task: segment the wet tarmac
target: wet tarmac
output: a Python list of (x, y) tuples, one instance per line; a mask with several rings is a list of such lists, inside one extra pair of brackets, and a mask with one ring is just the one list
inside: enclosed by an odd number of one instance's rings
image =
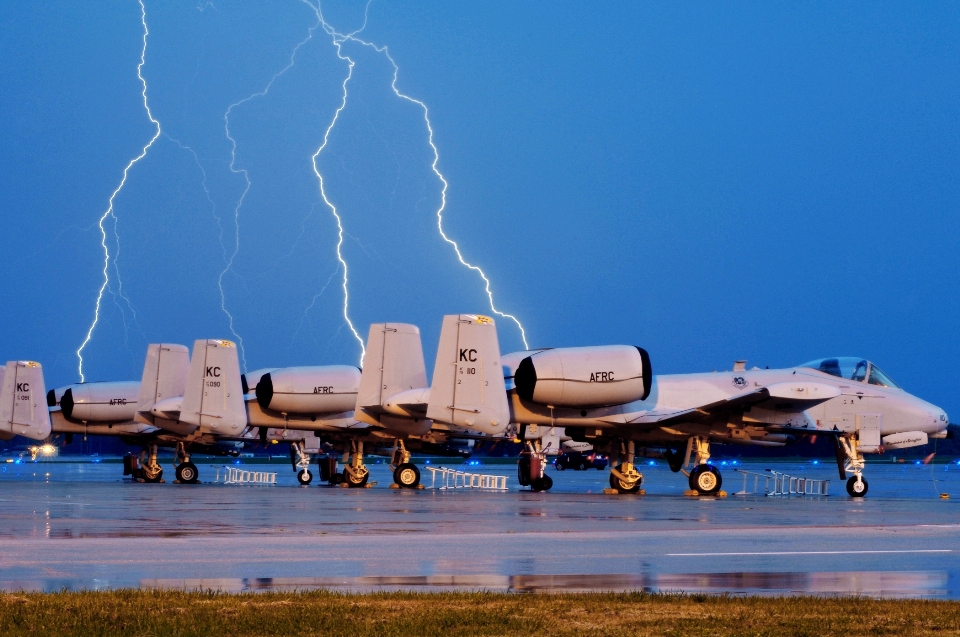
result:
[[(662, 465), (644, 467), (646, 496), (605, 496), (606, 471), (551, 471), (556, 484), (550, 493), (523, 492), (512, 477), (509, 492), (430, 489), (430, 472), (423, 470), (424, 491), (388, 490), (391, 479), (387, 465), (371, 465), (373, 489), (298, 487), (288, 464), (239, 466), (279, 474), (276, 487), (212, 484), (217, 468), (199, 463), (202, 485), (136, 484), (122, 480), (118, 463), (62, 462), (0, 464), (0, 590), (104, 589), (125, 587), (196, 588), (245, 591), (327, 587), (345, 590), (412, 590), (479, 589), (519, 591), (602, 590), (696, 591), (765, 594), (855, 594), (889, 597), (960, 598), (960, 465), (868, 464), (869, 494), (865, 499), (849, 498), (832, 465), (755, 463), (737, 468), (761, 472), (768, 467), (795, 475), (831, 480), (829, 497), (771, 497), (738, 494), (744, 481), (731, 467), (722, 467), (728, 498), (684, 498), (685, 480)], [(463, 467), (484, 474), (512, 474), (515, 466), (494, 464)]]

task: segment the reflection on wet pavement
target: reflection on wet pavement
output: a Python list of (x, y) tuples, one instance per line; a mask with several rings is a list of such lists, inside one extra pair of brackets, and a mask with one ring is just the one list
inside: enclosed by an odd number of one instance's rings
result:
[[(358, 590), (393, 588), (427, 589), (462, 588), (505, 590), (665, 590), (784, 594), (799, 593), (960, 598), (960, 466), (868, 465), (871, 493), (865, 500), (850, 499), (828, 466), (777, 465), (777, 470), (833, 479), (829, 498), (773, 498), (732, 495), (725, 499), (682, 498), (683, 479), (661, 466), (645, 467), (647, 496), (603, 496), (604, 471), (554, 473), (556, 487), (551, 493), (507, 492), (389, 490), (390, 474), (386, 465), (371, 465), (375, 489), (298, 488), (288, 465), (273, 465), (283, 483), (274, 487), (157, 484), (147, 485), (121, 481), (119, 464), (60, 463), (0, 466), (0, 589), (56, 590), (147, 586), (252, 590), (319, 587)], [(511, 464), (483, 467), (486, 473), (513, 473)], [(737, 485), (736, 473), (724, 471), (728, 488)], [(214, 476), (212, 467), (201, 465), (201, 476)], [(953, 492), (954, 500), (940, 500), (940, 492)]]

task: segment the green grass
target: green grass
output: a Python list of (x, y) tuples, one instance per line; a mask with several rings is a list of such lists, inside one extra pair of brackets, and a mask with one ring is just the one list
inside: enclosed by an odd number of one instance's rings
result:
[(470, 636), (503, 635), (543, 636), (644, 635), (930, 635), (960, 635), (960, 603), (947, 601), (796, 597), (776, 598), (687, 595), (611, 594), (394, 593), (344, 594), (321, 591), (294, 593), (225, 594), (194, 592), (132, 590), (107, 592), (18, 593), (0, 594), (0, 635), (122, 636), (224, 636), (377, 635)]

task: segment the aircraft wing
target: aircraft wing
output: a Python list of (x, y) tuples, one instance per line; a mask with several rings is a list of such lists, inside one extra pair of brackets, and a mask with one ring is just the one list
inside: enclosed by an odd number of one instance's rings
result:
[(840, 389), (831, 385), (813, 382), (798, 381), (796, 382), (782, 382), (756, 388), (750, 391), (732, 396), (724, 400), (681, 411), (663, 414), (648, 414), (643, 421), (661, 426), (692, 422), (709, 421), (756, 406), (784, 412), (801, 412), (827, 400), (841, 395)]

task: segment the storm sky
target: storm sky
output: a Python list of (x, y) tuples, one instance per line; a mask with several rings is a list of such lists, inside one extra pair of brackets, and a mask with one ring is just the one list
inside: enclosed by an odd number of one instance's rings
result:
[[(657, 374), (728, 369), (736, 358), (757, 366), (788, 366), (831, 354), (869, 357), (908, 390), (960, 416), (960, 300), (960, 5), (953, 3), (702, 3), (406, 2), (375, 0), (321, 4), (328, 27), (387, 50), (398, 66), (396, 90), (426, 105), (446, 189), (444, 228), (468, 260), (488, 273), (497, 308), (521, 320), (531, 347), (629, 343), (649, 349)], [(139, 379), (147, 342), (241, 337), (247, 368), (359, 362), (360, 347), (344, 319), (337, 222), (321, 195), (312, 157), (329, 136), (315, 163), (343, 225), (342, 255), (349, 267), (349, 316), (363, 338), (372, 321), (417, 323), (431, 369), (443, 313), (491, 313), (482, 278), (459, 261), (436, 227), (443, 190), (422, 106), (396, 96), (389, 57), (368, 45), (329, 34), (308, 2), (144, 1), (148, 36), (142, 74), (160, 135), (129, 171), (105, 224), (111, 260), (98, 322), (84, 351), (86, 380)], [(77, 352), (93, 321), (105, 261), (98, 224), (130, 163), (158, 131), (148, 118), (137, 73), (144, 37), (140, 3), (4, 3), (0, 8), (0, 251), (0, 358), (43, 362), (49, 387), (79, 380)], [(517, 325), (498, 316), (503, 351), (524, 347)]]

